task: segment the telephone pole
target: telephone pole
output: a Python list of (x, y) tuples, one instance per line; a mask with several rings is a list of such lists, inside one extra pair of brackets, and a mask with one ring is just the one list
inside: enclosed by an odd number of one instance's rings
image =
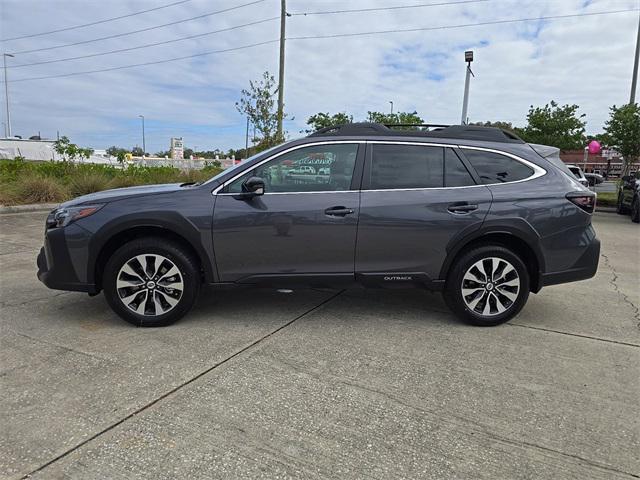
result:
[(8, 88), (7, 71), (7, 56), (12, 58), (15, 56), (7, 53), (3, 53), (4, 71), (5, 92), (6, 104), (6, 125), (5, 134), (7, 138), (12, 136), (11, 123), (10, 117), (9, 96)]
[(640, 60), (640, 13), (639, 16), (638, 29), (634, 63), (631, 91), (630, 98), (630, 104), (634, 104), (635, 102), (636, 89), (638, 76), (638, 64)]
[(286, 10), (286, 0), (281, 0), (281, 11), (280, 34), (280, 49), (279, 66), (278, 89), (277, 125), (277, 141), (283, 141), (283, 120), (284, 112), (283, 114), (284, 102), (284, 79), (285, 57), (285, 40), (286, 18), (287, 15)]

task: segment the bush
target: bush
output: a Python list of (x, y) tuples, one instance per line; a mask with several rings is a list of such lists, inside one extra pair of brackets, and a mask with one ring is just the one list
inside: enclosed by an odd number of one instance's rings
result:
[(16, 184), (15, 187), (16, 198), (22, 203), (50, 203), (61, 202), (67, 199), (69, 195), (65, 188), (55, 179), (41, 176), (29, 176), (21, 178)]
[(12, 205), (16, 203), (19, 197), (16, 188), (15, 184), (10, 183), (6, 182), (0, 182), (0, 205)]
[(104, 172), (94, 171), (96, 172), (86, 171), (85, 172), (77, 173), (71, 178), (69, 185), (69, 190), (73, 198), (74, 197), (84, 195), (100, 191), (109, 188), (109, 177)]

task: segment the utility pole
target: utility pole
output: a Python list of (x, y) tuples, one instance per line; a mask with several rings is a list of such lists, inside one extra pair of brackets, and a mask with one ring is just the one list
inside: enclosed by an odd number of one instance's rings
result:
[(639, 15), (638, 30), (637, 35), (637, 39), (635, 53), (634, 66), (633, 71), (631, 91), (630, 98), (630, 104), (634, 104), (635, 102), (636, 89), (638, 76), (638, 66), (640, 59), (640, 13)]
[(249, 156), (248, 153), (249, 133), (249, 124), (250, 120), (248, 116), (247, 115), (246, 128), (245, 147), (245, 158), (246, 160)]
[(12, 58), (15, 56), (7, 53), (3, 53), (4, 71), (5, 92), (6, 104), (6, 129), (5, 134), (7, 138), (12, 136), (10, 115), (9, 98), (8, 88), (7, 71), (7, 56)]
[(284, 79), (285, 57), (285, 40), (286, 18), (287, 14), (286, 9), (286, 0), (281, 0), (281, 11), (280, 34), (279, 72), (278, 83), (278, 95), (277, 118), (277, 141), (283, 141), (283, 120), (284, 112), (283, 114), (284, 102)]
[(142, 129), (143, 151), (143, 155), (141, 156), (145, 157), (146, 153), (146, 149), (145, 132), (145, 119), (144, 115), (139, 115), (139, 116), (142, 120)]
[(390, 111), (391, 115), (393, 115), (393, 101), (389, 101), (389, 102), (391, 106)]
[(464, 92), (462, 113), (461, 120), (461, 124), (464, 125), (467, 123), (467, 115), (469, 91), (470, 76), (474, 74), (471, 70), (470, 66), (473, 60), (473, 51), (465, 51), (465, 60), (467, 63), (465, 82)]

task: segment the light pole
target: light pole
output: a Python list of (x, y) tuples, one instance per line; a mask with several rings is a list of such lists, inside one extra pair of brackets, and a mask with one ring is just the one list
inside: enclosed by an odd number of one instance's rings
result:
[(6, 104), (6, 129), (5, 133), (7, 138), (12, 136), (10, 116), (9, 97), (8, 89), (7, 70), (7, 56), (12, 58), (15, 56), (7, 53), (3, 53), (4, 71), (5, 92)]
[(465, 60), (467, 63), (465, 82), (464, 92), (462, 113), (461, 120), (461, 124), (464, 125), (467, 123), (467, 115), (469, 91), (470, 76), (474, 74), (471, 70), (470, 66), (473, 61), (473, 51), (465, 51)]
[(139, 115), (139, 116), (142, 120), (142, 130), (143, 150), (143, 155), (141, 156), (145, 157), (146, 153), (146, 149), (145, 132), (145, 119), (144, 115)]
[(389, 101), (391, 107), (390, 110), (391, 115), (393, 115), (393, 101)]
[(283, 142), (283, 122), (284, 114), (283, 110), (284, 106), (284, 82), (285, 60), (285, 40), (286, 18), (288, 15), (286, 11), (286, 0), (281, 0), (281, 11), (279, 56), (278, 94), (277, 113), (277, 142)]
[(640, 14), (639, 16), (639, 20), (636, 45), (633, 71), (631, 91), (630, 98), (630, 104), (635, 104), (635, 99), (637, 82), (638, 74), (638, 64), (640, 60)]

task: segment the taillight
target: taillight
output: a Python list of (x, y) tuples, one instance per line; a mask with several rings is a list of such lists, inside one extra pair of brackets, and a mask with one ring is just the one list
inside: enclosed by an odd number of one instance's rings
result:
[(574, 204), (579, 207), (586, 212), (590, 214), (594, 211), (596, 203), (596, 194), (586, 194), (582, 192), (576, 192), (574, 193), (570, 193), (566, 195), (566, 198)]

